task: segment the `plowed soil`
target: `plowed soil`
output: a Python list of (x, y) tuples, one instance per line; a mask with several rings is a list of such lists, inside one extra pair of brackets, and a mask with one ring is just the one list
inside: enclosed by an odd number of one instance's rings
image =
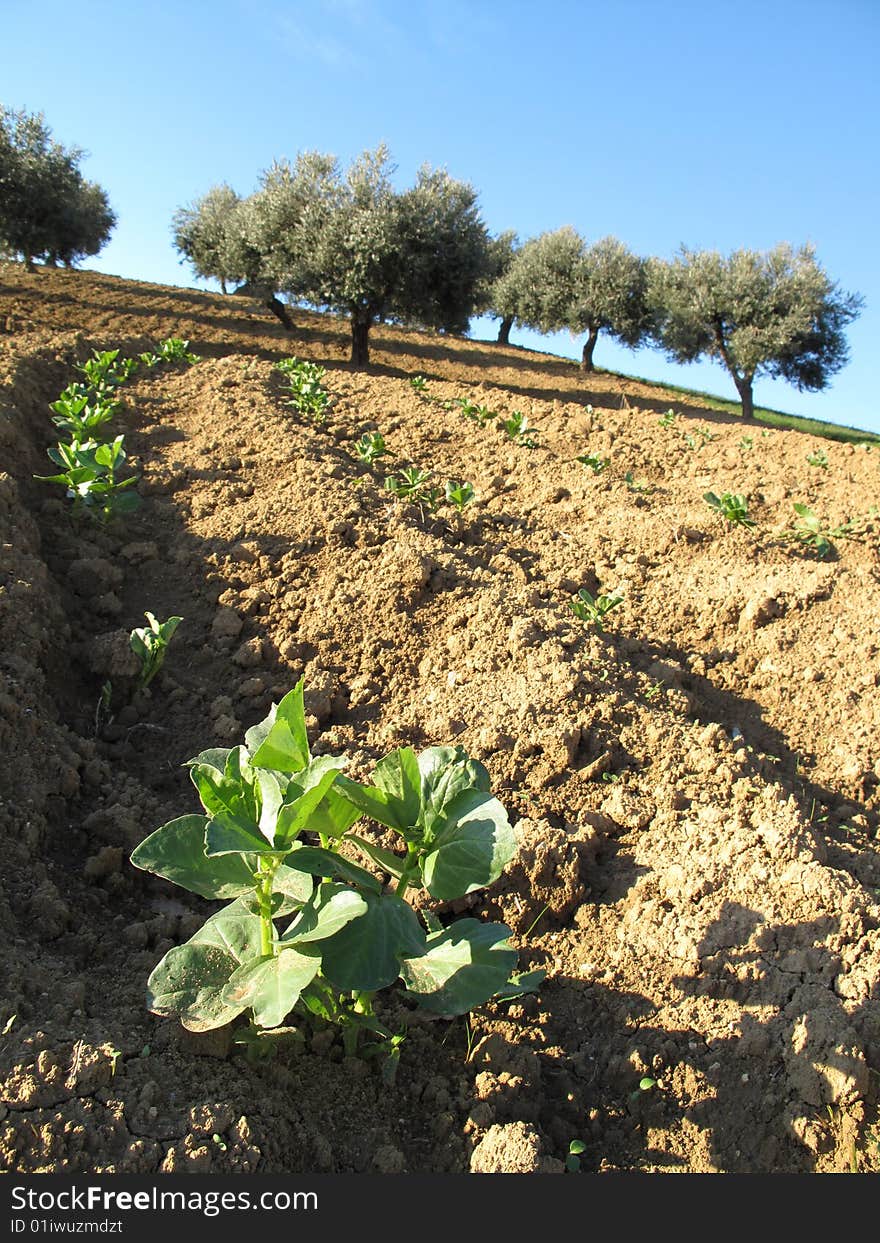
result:
[[(880, 1064), (880, 554), (880, 450), (745, 424), (661, 390), (513, 347), (377, 327), (368, 371), (351, 370), (345, 322), (296, 310), (291, 333), (250, 300), (10, 264), (0, 267), (0, 923), (0, 1169), (21, 1172), (561, 1172), (572, 1139), (584, 1141), (583, 1171), (706, 1172), (877, 1171)], [(235, 744), (303, 674), (314, 750), (347, 753), (359, 779), (393, 746), (459, 743), (484, 762), (520, 840), (516, 863), (495, 886), (468, 899), (471, 914), (507, 922), (523, 966), (548, 970), (537, 996), (486, 1005), (470, 1017), (410, 1024), (395, 1084), (326, 1040), (279, 1040), (273, 1057), (248, 1059), (234, 1029), (197, 1036), (145, 1010), (145, 979), (162, 954), (191, 935), (214, 906), (132, 868), (130, 850), (159, 824), (198, 808), (183, 762), (207, 746)], [(139, 475), (143, 507), (114, 526), (73, 522), (62, 488), (38, 482), (54, 439), (48, 406), (94, 348), (136, 353), (171, 335), (188, 339), (202, 361), (141, 374), (126, 385), (119, 425)], [(473, 485), (477, 499), (461, 516), (393, 501), (383, 477), (412, 464)], [(285, 406), (277, 360), (293, 355), (323, 363), (333, 404), (320, 427)], [(184, 617), (150, 693), (136, 695), (128, 635), (150, 612)], [(787, 538), (796, 502), (806, 503), (832, 527), (854, 522), (827, 558)], [(463, 396), (506, 417), (520, 409), (535, 428), (535, 447), (513, 444), (495, 420), (480, 428), (455, 402)], [(568, 601), (580, 587), (622, 595), (602, 630), (574, 618)], [(728, 527), (702, 499), (705, 491), (744, 493), (756, 527)], [(370, 468), (356, 459), (354, 441), (378, 428), (390, 455)], [(598, 475), (575, 459), (586, 451), (610, 461)], [(398, 1022), (402, 1004), (388, 993), (382, 1014)], [(827, 467), (806, 461), (824, 448)]]

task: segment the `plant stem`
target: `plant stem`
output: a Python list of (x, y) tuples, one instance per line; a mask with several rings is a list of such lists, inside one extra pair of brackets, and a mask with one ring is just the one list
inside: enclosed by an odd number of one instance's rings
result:
[(258, 873), (259, 883), (256, 890), (261, 926), (261, 956), (265, 957), (274, 955), (274, 934), (272, 918), (272, 904), (271, 900), (274, 874), (280, 860), (273, 860), (261, 855), (258, 865)]
[(403, 899), (409, 886), (409, 878), (416, 860), (417, 850), (413, 845), (408, 845), (406, 858), (395, 891), (397, 897)]

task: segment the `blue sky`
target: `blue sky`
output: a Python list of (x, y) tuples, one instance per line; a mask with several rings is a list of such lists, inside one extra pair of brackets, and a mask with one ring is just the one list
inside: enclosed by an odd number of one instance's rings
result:
[[(781, 241), (814, 243), (820, 262), (843, 289), (862, 293), (866, 307), (848, 333), (852, 360), (823, 394), (801, 394), (783, 382), (757, 382), (757, 402), (880, 432), (880, 248), (880, 150), (880, 0), (744, 0), (720, 5), (698, 0), (551, 0), (540, 6), (529, 0), (193, 0), (188, 3), (0, 0), (0, 103), (44, 113), (58, 140), (88, 149), (82, 172), (105, 187), (120, 220), (110, 245), (86, 266), (139, 279), (184, 285), (196, 283), (171, 246), (170, 215), (221, 180), (248, 194), (271, 160), (309, 149), (332, 153), (344, 163), (385, 141), (404, 187), (425, 161), (475, 185), (489, 230), (516, 229), (521, 239), (570, 223), (590, 240), (614, 233), (638, 253), (671, 257), (682, 243), (695, 248), (765, 250)], [(735, 397), (730, 377), (715, 363), (676, 368), (654, 350), (627, 351), (600, 337), (597, 365)], [(548, 339), (514, 330), (513, 341), (577, 358), (581, 343), (562, 333)], [(476, 320), (472, 335), (491, 338), (495, 325)]]

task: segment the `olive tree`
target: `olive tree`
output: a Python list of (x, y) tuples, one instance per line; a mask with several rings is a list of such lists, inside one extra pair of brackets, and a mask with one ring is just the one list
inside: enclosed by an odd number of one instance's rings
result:
[(599, 335), (603, 331), (633, 349), (645, 340), (649, 327), (646, 261), (632, 253), (621, 241), (609, 236), (588, 246), (575, 229), (567, 226), (532, 239), (523, 246), (494, 287), (495, 310), (504, 316), (513, 315), (518, 323), (545, 333), (566, 329), (576, 335), (587, 334), (582, 353), (582, 369), (593, 371), (593, 355)]
[(801, 391), (820, 391), (849, 359), (844, 330), (858, 314), (864, 302), (858, 294), (842, 292), (820, 266), (810, 245), (795, 248), (785, 242), (766, 252), (738, 250), (725, 257), (714, 251), (694, 251), (683, 247), (671, 262), (655, 260), (650, 263), (649, 300), (656, 316), (655, 337), (672, 361), (688, 363), (707, 357), (716, 358), (729, 371), (740, 397), (744, 417), (754, 417), (753, 384), (756, 377), (783, 378)]
[(235, 241), (244, 235), (240, 222), (234, 222), (242, 199), (229, 185), (223, 183), (211, 187), (207, 193), (186, 207), (177, 209), (172, 219), (173, 246), (189, 264), (197, 278), (219, 280), (224, 295), (227, 291), (227, 283), (245, 279), (245, 274), (237, 260)]
[(39, 258), (52, 265), (62, 262), (70, 266), (85, 256), (97, 254), (109, 239), (116, 222), (105, 191), (95, 183), (86, 181), (78, 168), (86, 153), (77, 147), (66, 148), (54, 140), (42, 113), (32, 114), (0, 106), (0, 249), (7, 253), (21, 256), (29, 270), (33, 270), (33, 260)]
[(477, 209), (475, 190), (442, 171), (422, 167), (412, 188), (399, 193), (393, 186), (387, 148), (364, 152), (343, 174), (336, 160), (316, 153), (301, 155), (293, 166), (277, 165), (264, 174), (256, 205), (256, 238), (265, 278), (294, 299), (349, 316), (351, 327), (351, 361), (359, 367), (369, 363), (369, 328), (380, 320), (453, 331), (466, 330), (487, 261), (488, 234)]

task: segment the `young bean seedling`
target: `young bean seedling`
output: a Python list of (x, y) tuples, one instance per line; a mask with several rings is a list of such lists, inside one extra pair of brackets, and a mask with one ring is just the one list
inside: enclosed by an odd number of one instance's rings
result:
[(497, 417), (496, 412), (491, 411), (488, 407), (474, 402), (468, 397), (454, 399), (457, 404), (466, 417), (478, 423), (480, 427), (484, 427), (487, 422)]
[(605, 471), (610, 462), (610, 458), (601, 458), (588, 452), (577, 456), (575, 460), (581, 463), (592, 471), (592, 473), (598, 475)]
[(858, 524), (852, 520), (832, 528), (823, 523), (815, 513), (806, 504), (794, 503), (793, 507), (799, 520), (791, 530), (783, 533), (783, 537), (812, 547), (820, 558), (828, 557), (836, 551), (832, 539), (853, 536)]
[(807, 455), (806, 460), (810, 465), (818, 468), (825, 469), (829, 468), (829, 459), (824, 448), (820, 448), (814, 452)]
[(427, 395), (428, 389), (428, 381), (423, 375), (419, 374), (410, 378), (409, 383), (413, 390), (420, 395)]
[(673, 428), (678, 416), (671, 407), (665, 414), (658, 419), (659, 425), (665, 429)]
[(628, 491), (644, 494), (650, 494), (655, 490), (654, 485), (646, 481), (639, 481), (635, 480), (633, 473), (629, 471), (624, 474), (624, 479), (627, 485)]
[(173, 363), (181, 362), (192, 365), (202, 360), (198, 355), (189, 351), (189, 340), (173, 337), (169, 337), (160, 343), (158, 351), (158, 361)]
[[(188, 763), (203, 811), (178, 817), (153, 832), (132, 854), (132, 863), (206, 898), (226, 902), (185, 945), (172, 947), (149, 976), (146, 1001), (153, 1014), (177, 1016), (187, 1030), (208, 1031), (250, 1014), (252, 1041), (289, 1021), (297, 1026), (333, 1024), (341, 1030), (346, 1053), (354, 1055), (363, 1034), (365, 1057), (384, 1052), (388, 1071), (396, 1069), (402, 1038), (376, 1014), (376, 996), (402, 980), (407, 1001), (438, 1016), (460, 1016), (496, 996), (512, 997), (535, 989), (544, 972), (516, 975), (517, 952), (509, 945), (510, 928), (467, 917), (443, 924), (422, 901), (423, 919), (405, 899), (411, 887), (447, 904), (497, 881), (515, 852), (515, 839), (505, 809), (491, 793), (488, 772), (459, 747), (433, 746), (418, 755), (407, 746), (394, 751), (376, 765), (371, 784), (360, 784), (344, 776), (345, 756), (312, 756), (305, 726), (303, 680), (245, 735), (243, 746), (205, 750)], [(352, 828), (364, 817), (393, 831), (400, 847), (392, 851)], [(377, 871), (368, 871), (348, 857), (351, 845), (359, 849)]]
[(472, 485), (468, 482), (459, 482), (448, 480), (445, 487), (445, 498), (448, 503), (454, 506), (460, 516), (466, 507), (474, 501), (475, 493)]
[(68, 497), (74, 501), (74, 514), (85, 511), (103, 523), (118, 515), (133, 511), (140, 503), (140, 497), (131, 490), (137, 482), (136, 475), (120, 481), (118, 474), (126, 459), (123, 435), (119, 435), (112, 442), (100, 444), (94, 440), (74, 441), (69, 444), (60, 444), (46, 451), (50, 459), (63, 470), (52, 476), (34, 476), (41, 481), (61, 484), (66, 487)]
[(324, 389), (321, 382), (326, 374), (326, 369), (317, 364), (295, 358), (287, 358), (275, 364), (275, 369), (280, 371), (287, 377), (289, 398), (287, 403), (303, 415), (312, 419), (317, 425), (325, 422), (330, 401), (329, 393)]
[(703, 496), (704, 501), (727, 522), (730, 527), (738, 525), (752, 527), (756, 526), (756, 522), (748, 517), (747, 505), (744, 495), (725, 492), (719, 497), (714, 492), (705, 492)]
[(148, 627), (134, 628), (130, 635), (130, 647), (142, 664), (137, 682), (141, 688), (146, 688), (163, 666), (167, 647), (182, 618), (177, 616), (172, 616), (161, 624), (151, 612), (147, 611), (145, 615), (149, 624)]
[(518, 445), (529, 448), (535, 448), (537, 443), (534, 438), (534, 430), (528, 422), (527, 417), (520, 411), (514, 411), (510, 417), (501, 421), (501, 426), (508, 438)]
[(581, 588), (577, 594), (572, 597), (569, 606), (572, 613), (580, 620), (595, 625), (600, 631), (604, 629), (604, 619), (608, 612), (623, 603), (623, 596), (616, 594), (601, 594), (596, 598), (585, 588)]
[(379, 431), (364, 433), (355, 444), (355, 451), (359, 459), (368, 465), (370, 465), (381, 457), (386, 455), (387, 451), (386, 444), (383, 436)]

